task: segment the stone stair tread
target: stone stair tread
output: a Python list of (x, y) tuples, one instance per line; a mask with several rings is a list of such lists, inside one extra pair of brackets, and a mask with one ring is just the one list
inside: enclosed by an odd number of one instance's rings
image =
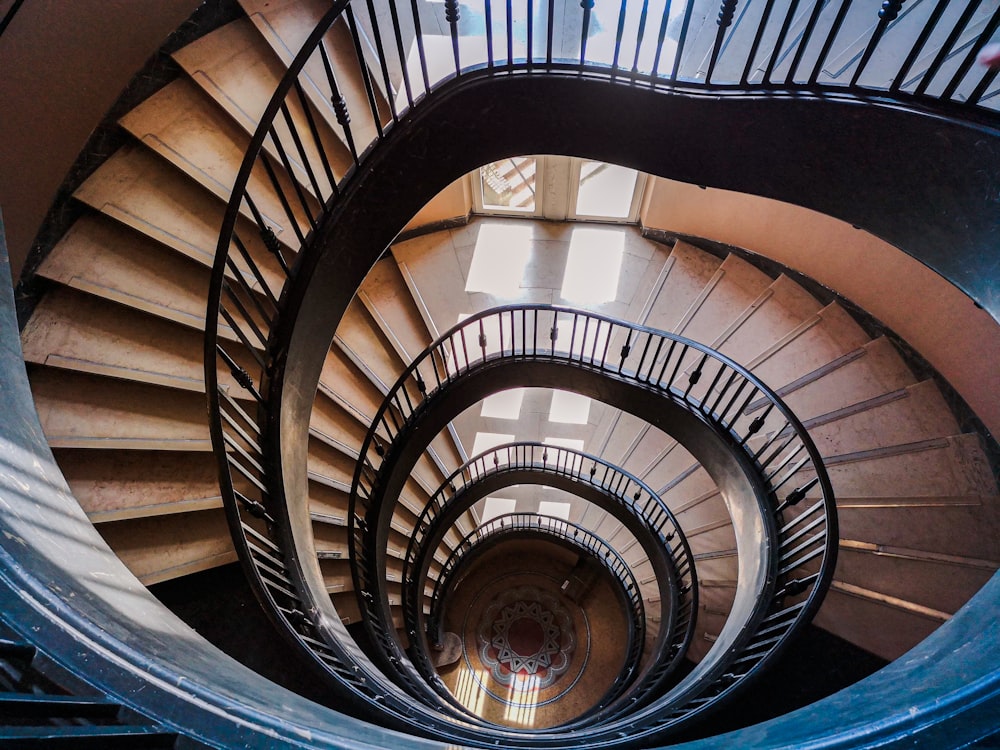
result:
[(335, 343), (346, 345), (347, 349), (374, 375), (381, 388), (390, 389), (406, 367), (396, 354), (391, 345), (363, 305), (356, 298), (349, 306), (343, 318), (338, 326)]
[(709, 345), (764, 292), (772, 283), (772, 279), (748, 263), (733, 255), (728, 255), (712, 278), (678, 324), (671, 331), (686, 337)]
[[(198, 330), (204, 330), (205, 306), (209, 283), (209, 273), (205, 267), (169, 250), (161, 244), (97, 213), (86, 213), (77, 220), (46, 257), (39, 270), (40, 275), (68, 286)], [(233, 340), (236, 336), (226, 325), (220, 328), (220, 337)]]
[(408, 363), (418, 354), (431, 344), (432, 338), (409, 291), (398, 267), (391, 256), (378, 262), (367, 275), (362, 289), (359, 293), (359, 298), (374, 318), (382, 320), (392, 335), (391, 340), (396, 341), (403, 351), (399, 353), (401, 358)]
[(826, 461), (828, 472), (836, 495), (847, 497), (923, 497), (965, 495), (991, 495), (996, 491), (978, 435), (964, 434), (940, 439), (868, 452), (829, 457)]
[(835, 582), (814, 620), (814, 624), (876, 655), (888, 660), (896, 659), (942, 624), (943, 620), (928, 613), (919, 613), (872, 598), (864, 592), (870, 591), (864, 587), (859, 591), (841, 589)]
[[(260, 33), (283, 62), (288, 65), (328, 8), (319, 0), (292, 3), (254, 0), (241, 0), (241, 5)], [(351, 126), (359, 150), (376, 138), (377, 132), (350, 31), (342, 18), (334, 23), (325, 36), (326, 48), (337, 77), (339, 92), (344, 99), (351, 117)], [(313, 85), (307, 90), (315, 107), (338, 133), (342, 133), (329, 102), (331, 93), (320, 61), (312, 58), (303, 71)], [(382, 123), (388, 122), (388, 104), (381, 89), (381, 76), (370, 76)]]
[[(672, 249), (668, 261), (669, 267), (665, 285), (660, 290), (650, 306), (650, 311), (645, 325), (661, 330), (673, 330), (698, 296), (716, 273), (722, 262), (718, 257), (701, 250), (686, 242), (678, 240)], [(669, 294), (664, 294), (663, 289), (669, 287)]]
[(818, 320), (812, 325), (810, 320), (801, 332), (793, 332), (794, 338), (788, 337), (780, 344), (780, 348), (774, 348), (758, 353), (747, 365), (757, 377), (774, 389), (778, 390), (860, 348), (871, 340), (847, 312), (835, 301), (815, 313)]
[(333, 346), (326, 358), (320, 377), (320, 389), (336, 399), (342, 406), (348, 406), (367, 429), (382, 403), (382, 396), (375, 387), (358, 369), (338, 347)]
[[(806, 421), (805, 426), (822, 455), (840, 455), (855, 451), (871, 450), (903, 443), (911, 443), (958, 434), (960, 427), (933, 381), (924, 381), (886, 395), (879, 400), (864, 402), (850, 409)], [(856, 410), (865, 407), (863, 411)]]
[(348, 493), (339, 491), (326, 485), (310, 482), (309, 487), (309, 505), (310, 513), (325, 517), (323, 522), (347, 524), (348, 500)]
[[(179, 78), (165, 86), (122, 117), (119, 123), (147, 147), (158, 154), (222, 201), (227, 202), (250, 142), (250, 136), (189, 79)], [(251, 174), (247, 187), (262, 215), (270, 221), (282, 225), (292, 222), (281, 203), (277, 190), (262, 167), (257, 167)], [(307, 216), (299, 201), (292, 181), (277, 158), (271, 160), (281, 190), (294, 214), (295, 222), (304, 234), (309, 229)], [(308, 195), (308, 208), (314, 217), (319, 211), (319, 205), (307, 181), (301, 185), (303, 198)], [(248, 208), (243, 206), (244, 215), (252, 218)]]
[[(249, 135), (254, 133), (260, 118), (286, 69), (248, 18), (240, 18), (217, 29), (172, 54), (174, 59), (197, 85)], [(331, 108), (326, 104), (317, 109), (313, 101), (309, 109), (316, 132), (335, 178), (340, 179), (354, 163), (340, 133), (339, 125), (326, 118)], [(309, 164), (318, 165), (321, 161), (304, 103), (295, 98), (286, 100), (289, 117), (298, 133), (310, 135), (300, 140)], [(280, 117), (273, 124), (284, 148), (300, 185), (312, 187), (308, 172), (298, 151), (284, 118)], [(325, 170), (312, 170), (321, 190), (328, 192), (331, 188)], [(281, 156), (269, 138), (262, 146), (275, 160)]]
[[(74, 197), (102, 213), (207, 266), (213, 263), (225, 204), (207, 193), (203, 188), (156, 155), (138, 144), (126, 144), (107, 159), (74, 193)], [(284, 278), (277, 263), (265, 248), (256, 230), (250, 229), (246, 220), (237, 221), (237, 232), (273, 293), (280, 292)], [(249, 279), (253, 277), (238, 254), (233, 260)], [(271, 228), (283, 243), (284, 224), (277, 223)]]
[(866, 588), (928, 608), (953, 614), (992, 577), (1000, 561), (994, 563), (995, 567), (964, 565), (926, 557), (918, 559), (860, 549), (841, 540), (835, 580)]
[[(147, 315), (68, 288), (54, 289), (40, 302), (22, 333), (22, 344), (26, 361), (185, 390), (204, 392), (203, 336), (194, 330), (163, 319)], [(219, 372), (219, 384), (234, 390), (240, 388), (226, 367)], [(246, 369), (252, 369), (252, 359), (237, 346), (232, 355)]]
[(891, 549), (914, 550), (964, 558), (995, 561), (1000, 568), (1000, 500), (995, 496), (962, 498), (967, 504), (927, 506), (906, 504), (904, 499), (898, 499), (896, 507), (856, 507), (845, 505), (842, 498), (838, 499), (838, 517), (841, 539), (867, 543)]
[(193, 451), (211, 451), (211, 446), (204, 414), (204, 396), (200, 394), (127, 381), (120, 381), (93, 375), (37, 367), (29, 374), (40, 419), (51, 447), (119, 448)]
[(754, 359), (791, 334), (819, 313), (823, 306), (803, 288), (783, 273), (761, 294), (761, 298), (754, 301), (755, 308), (740, 315), (742, 319), (738, 327), (730, 326), (724, 333), (724, 342), (718, 337), (712, 342), (717, 350), (738, 362), (752, 369)]
[(237, 561), (236, 553), (233, 547), (224, 511), (220, 508), (198, 512), (128, 520), (104, 524), (99, 527), (101, 534), (128, 568), (145, 584), (149, 585)]
[(175, 61), (249, 133), (254, 133), (259, 120), (287, 69), (273, 52), (248, 18), (239, 18), (204, 35), (172, 54)]
[(825, 413), (912, 385), (917, 381), (890, 342), (884, 338), (878, 338), (863, 346), (857, 352), (858, 356), (833, 370), (821, 373), (821, 377), (791, 392), (779, 394), (792, 411), (802, 419)]
[(222, 502), (217, 479), (217, 466), (213, 456), (206, 453), (186, 453), (178, 451), (142, 451), (57, 449), (55, 458), (74, 495), (92, 522), (97, 523), (221, 507)]

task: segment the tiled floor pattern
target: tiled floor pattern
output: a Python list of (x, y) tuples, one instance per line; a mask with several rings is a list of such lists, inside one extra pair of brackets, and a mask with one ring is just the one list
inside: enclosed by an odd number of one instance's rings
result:
[[(551, 727), (575, 718), (600, 700), (624, 665), (626, 621), (609, 579), (601, 578), (579, 603), (569, 600), (559, 589), (577, 558), (566, 550), (543, 542), (510, 542), (499, 546), (475, 562), (451, 595), (445, 618), (445, 629), (460, 634), (464, 650), (458, 662), (441, 670), (441, 678), (462, 704), (484, 718), (501, 725), (531, 728)], [(530, 569), (523, 563), (531, 559)]]

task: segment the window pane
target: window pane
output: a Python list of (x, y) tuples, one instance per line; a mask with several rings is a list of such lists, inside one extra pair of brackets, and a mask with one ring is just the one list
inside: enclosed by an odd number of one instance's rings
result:
[(594, 161), (584, 161), (581, 166), (576, 216), (595, 216), (613, 218), (628, 218), (638, 175), (637, 171), (625, 167)]
[(480, 179), (483, 207), (487, 209), (501, 209), (530, 212), (535, 210), (535, 185), (536, 161), (534, 157), (516, 157), (490, 163), (480, 168)]

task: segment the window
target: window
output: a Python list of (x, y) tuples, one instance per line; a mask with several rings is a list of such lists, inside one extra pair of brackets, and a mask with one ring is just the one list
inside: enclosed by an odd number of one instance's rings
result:
[(631, 223), (637, 221), (639, 205), (647, 176), (629, 168), (597, 161), (565, 156), (537, 155), (516, 157), (491, 162), (471, 174), (474, 211), (485, 214), (568, 220)]

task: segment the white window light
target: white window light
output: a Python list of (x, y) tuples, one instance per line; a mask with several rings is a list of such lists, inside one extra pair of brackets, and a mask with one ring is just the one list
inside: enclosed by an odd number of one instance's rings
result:
[(480, 416), (486, 418), (493, 418), (514, 420), (519, 419), (525, 391), (525, 388), (515, 388), (493, 394), (485, 398), (482, 403)]
[(587, 397), (570, 391), (554, 390), (552, 394), (552, 399), (548, 418), (551, 422), (571, 424), (584, 424), (588, 423), (591, 399)]
[(624, 254), (625, 238), (623, 231), (616, 229), (575, 227), (573, 231), (560, 294), (567, 301), (583, 304), (598, 304), (616, 299), (621, 265)]
[(502, 224), (485, 224), (480, 227), (474, 252), (465, 287), (465, 292), (481, 292), (504, 298), (514, 298), (520, 294), (520, 285), (531, 252), (532, 226), (527, 224), (506, 223)]
[(484, 525), (490, 521), (502, 515), (513, 513), (516, 507), (516, 499), (496, 497), (488, 497), (485, 499), (481, 522)]

